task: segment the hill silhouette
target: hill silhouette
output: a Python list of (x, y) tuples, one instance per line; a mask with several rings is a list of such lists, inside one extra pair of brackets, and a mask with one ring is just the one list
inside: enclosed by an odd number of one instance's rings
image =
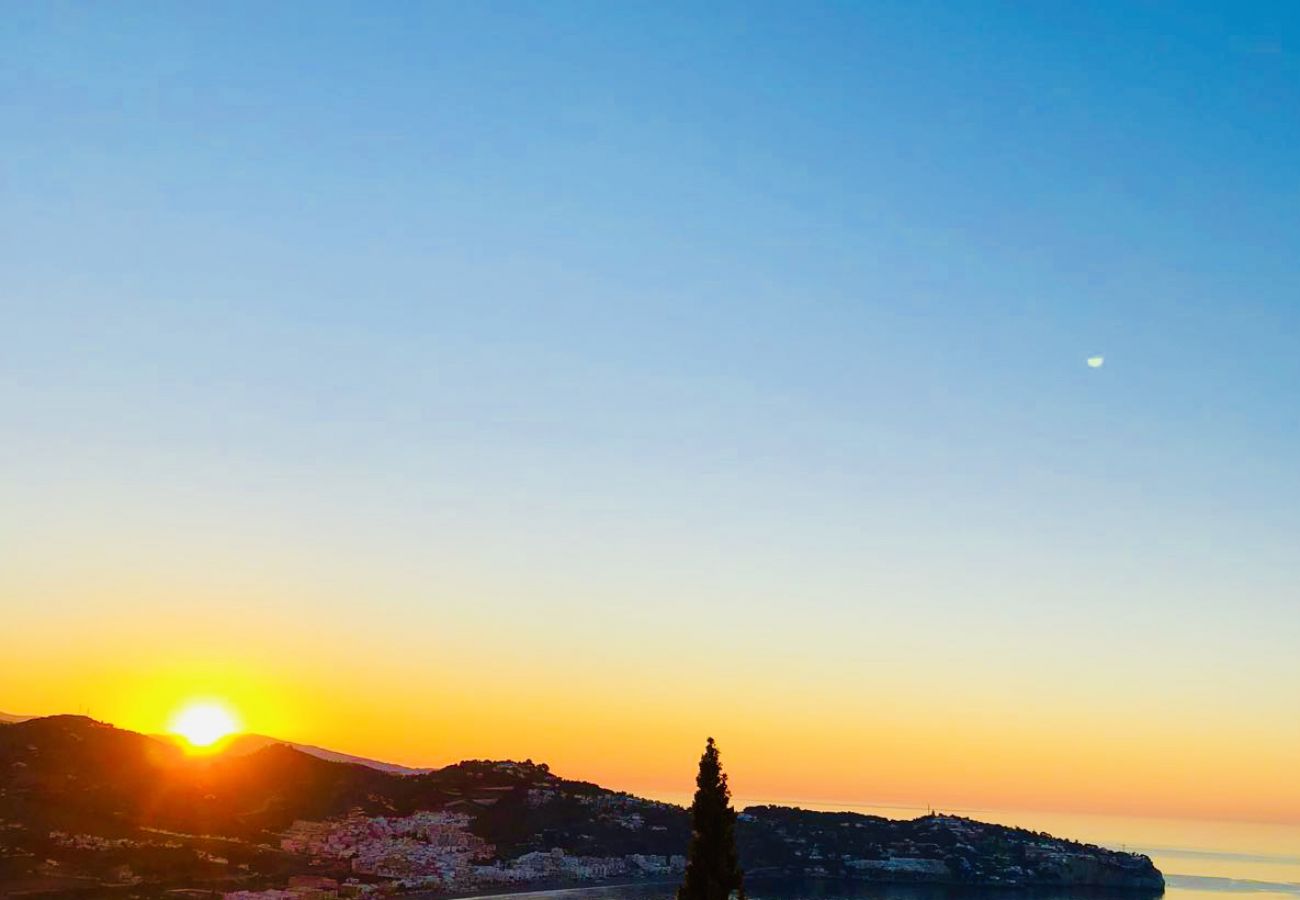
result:
[[(290, 741), (254, 733), (245, 733), (233, 737), (220, 749), (223, 756), (247, 755), (272, 745), (283, 745), (326, 761), (364, 765), (370, 768), (396, 775), (412, 775), (425, 774), (434, 771), (434, 767), (410, 767), (345, 753), (313, 745)], [(157, 734), (151, 736), (158, 740), (184, 747), (183, 739), (173, 735)]]
[(257, 734), (243, 734), (235, 738), (224, 750), (225, 755), (240, 755), (252, 753), (272, 745), (283, 745), (326, 761), (349, 764), (357, 764), (395, 775), (413, 775), (426, 774), (435, 771), (435, 767), (410, 767), (345, 753), (313, 745), (289, 741)]
[(437, 806), (457, 798), (441, 789), (438, 782), (394, 775), (364, 764), (328, 761), (283, 743), (268, 742), (251, 752), (244, 745), (212, 756), (189, 756), (175, 743), (107, 725), (82, 716), (54, 716), (17, 723), (0, 730), (0, 766), (8, 772), (9, 788), (0, 800), (0, 815), (26, 817), (56, 828), (83, 830), (91, 826), (120, 831), (127, 826), (143, 826), (199, 834), (246, 835), (290, 825), (295, 819), (325, 817), (357, 809), (378, 815), (410, 812), (421, 804)]
[[(460, 889), (550, 883), (617, 877), (662, 877), (677, 870), (691, 832), (685, 809), (553, 775), (546, 766), (525, 762), (470, 760), (419, 774), (396, 774), (357, 762), (334, 762), (279, 742), (207, 756), (188, 756), (176, 744), (77, 716), (53, 716), (0, 726), (0, 843), (0, 895), (33, 889), (68, 893), (142, 881), (159, 890), (203, 884), (228, 888), (282, 884), (294, 874), (314, 874)], [(1080, 885), (1159, 890), (1164, 881), (1146, 857), (1078, 844), (1023, 830), (936, 815), (901, 821), (848, 813), (817, 813), (782, 807), (753, 807), (740, 813), (736, 839), (747, 872), (798, 876), (830, 875), (861, 880), (972, 884)]]

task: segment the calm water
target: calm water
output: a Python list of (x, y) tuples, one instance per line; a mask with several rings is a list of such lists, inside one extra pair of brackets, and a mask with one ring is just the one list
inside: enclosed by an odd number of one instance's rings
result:
[[(1107, 847), (1146, 853), (1167, 877), (1166, 900), (1245, 900), (1300, 900), (1300, 826), (981, 810), (959, 813), (981, 820), (1034, 829)], [(857, 885), (823, 881), (767, 882), (756, 880), (749, 885), (750, 900), (951, 900), (956, 894), (948, 889), (911, 886)], [(640, 885), (536, 892), (533, 896), (547, 900), (671, 900), (672, 886)], [(961, 900), (1010, 900), (1054, 900), (1061, 892), (965, 891)], [(850, 807), (855, 811), (898, 818), (910, 818), (920, 813), (909, 809)], [(846, 809), (846, 805), (819, 807), (804, 803), (806, 808)], [(738, 806), (767, 801), (747, 801), (741, 798)], [(1081, 894), (1071, 892), (1062, 896), (1077, 899)]]
[(1032, 828), (1117, 849), (1126, 849), (1148, 854), (1166, 877), (1168, 900), (1229, 900), (1228, 894), (1249, 895), (1256, 900), (1297, 900), (1300, 896), (1300, 826), (1251, 823), (1153, 819), (1059, 814), (982, 812), (970, 814), (975, 818)]

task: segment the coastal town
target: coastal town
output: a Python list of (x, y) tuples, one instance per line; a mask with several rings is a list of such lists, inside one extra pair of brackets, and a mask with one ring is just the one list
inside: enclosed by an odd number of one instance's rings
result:
[[(92, 896), (184, 900), (222, 896), (230, 900), (316, 900), (397, 895), (454, 896), (585, 885), (681, 884), (693, 827), (687, 809), (561, 776), (533, 761), (468, 760), (428, 772), (397, 774), (359, 764), (329, 761), (281, 744), (243, 754), (202, 759), (176, 755), (156, 739), (73, 715), (0, 725), (0, 894), (16, 897)], [(936, 812), (908, 820), (774, 806), (749, 806), (734, 818), (734, 841), (751, 877), (975, 886), (1112, 888), (1156, 895), (1163, 889), (1163, 877), (1147, 857)]]
[[(686, 857), (678, 855), (630, 854), (618, 857), (569, 855), (561, 848), (526, 853), (507, 861), (497, 859), (496, 847), (470, 832), (471, 816), (465, 813), (424, 811), (405, 817), (367, 817), (356, 809), (344, 818), (328, 821), (296, 821), (280, 840), (283, 851), (306, 857), (312, 866), (345, 866), (355, 875), (384, 879), (401, 889), (471, 889), (552, 881), (575, 882), (671, 875), (683, 871)], [(275, 893), (238, 892), (226, 895), (236, 900), (275, 899)]]
[[(500, 859), (494, 846), (470, 832), (471, 815), (457, 812), (422, 812), (406, 817), (368, 817), (355, 810), (345, 817), (327, 821), (296, 821), (281, 838), (283, 851), (304, 857), (312, 867), (331, 867), (337, 877), (299, 876), (283, 888), (225, 893), (225, 900), (319, 900), (336, 897), (361, 897), (411, 890), (472, 892), (500, 888), (680, 877), (687, 859), (680, 855), (630, 854), (622, 856), (575, 856), (560, 848), (528, 852), (507, 860)], [(933, 813), (916, 820), (896, 823), (862, 816), (762, 807), (739, 814), (739, 823), (764, 831), (780, 847), (768, 849), (765, 856), (786, 874), (899, 883), (950, 883), (974, 880), (992, 885), (1019, 886), (1084, 879), (1101, 886), (1123, 886), (1125, 879), (1140, 877), (1149, 864), (1143, 856), (1110, 853), (1099, 848), (1027, 832), (1015, 843), (996, 833), (991, 836), (998, 849), (989, 852), (991, 826), (961, 817)], [(636, 799), (610, 793), (591, 805), (619, 811), (632, 823)], [(860, 831), (878, 831), (883, 821), (887, 830), (899, 824), (899, 835), (886, 846), (862, 841)], [(554, 785), (530, 791), (530, 803), (545, 804), (564, 793)]]

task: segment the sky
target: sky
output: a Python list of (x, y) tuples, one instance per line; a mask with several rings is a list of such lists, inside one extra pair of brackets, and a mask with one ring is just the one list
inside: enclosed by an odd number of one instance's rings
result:
[(782, 799), (1300, 822), (1300, 553), (1300, 116), (1300, 12), (1288, 3), (908, 3), (17, 4), (0, 27), (0, 710), (18, 714), (79, 713), (154, 732), (192, 697), (227, 701), (251, 730), (412, 765), (479, 757), (543, 759), (563, 774), (649, 794), (686, 793), (705, 735), (718, 738), (737, 794)]

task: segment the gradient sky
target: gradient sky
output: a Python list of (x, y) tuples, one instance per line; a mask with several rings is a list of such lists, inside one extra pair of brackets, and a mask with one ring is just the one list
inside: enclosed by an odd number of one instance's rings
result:
[(405, 763), (437, 764), (469, 756), (544, 758), (562, 773), (644, 792), (686, 791), (704, 735), (718, 736), (738, 793), (754, 796), (1300, 821), (1300, 261), (1300, 14), (1294, 4), (906, 2), (865, 4), (10, 4), (0, 27), (0, 706), (13, 713), (87, 712), (125, 726), (156, 731), (186, 697), (225, 697), (251, 729)]

